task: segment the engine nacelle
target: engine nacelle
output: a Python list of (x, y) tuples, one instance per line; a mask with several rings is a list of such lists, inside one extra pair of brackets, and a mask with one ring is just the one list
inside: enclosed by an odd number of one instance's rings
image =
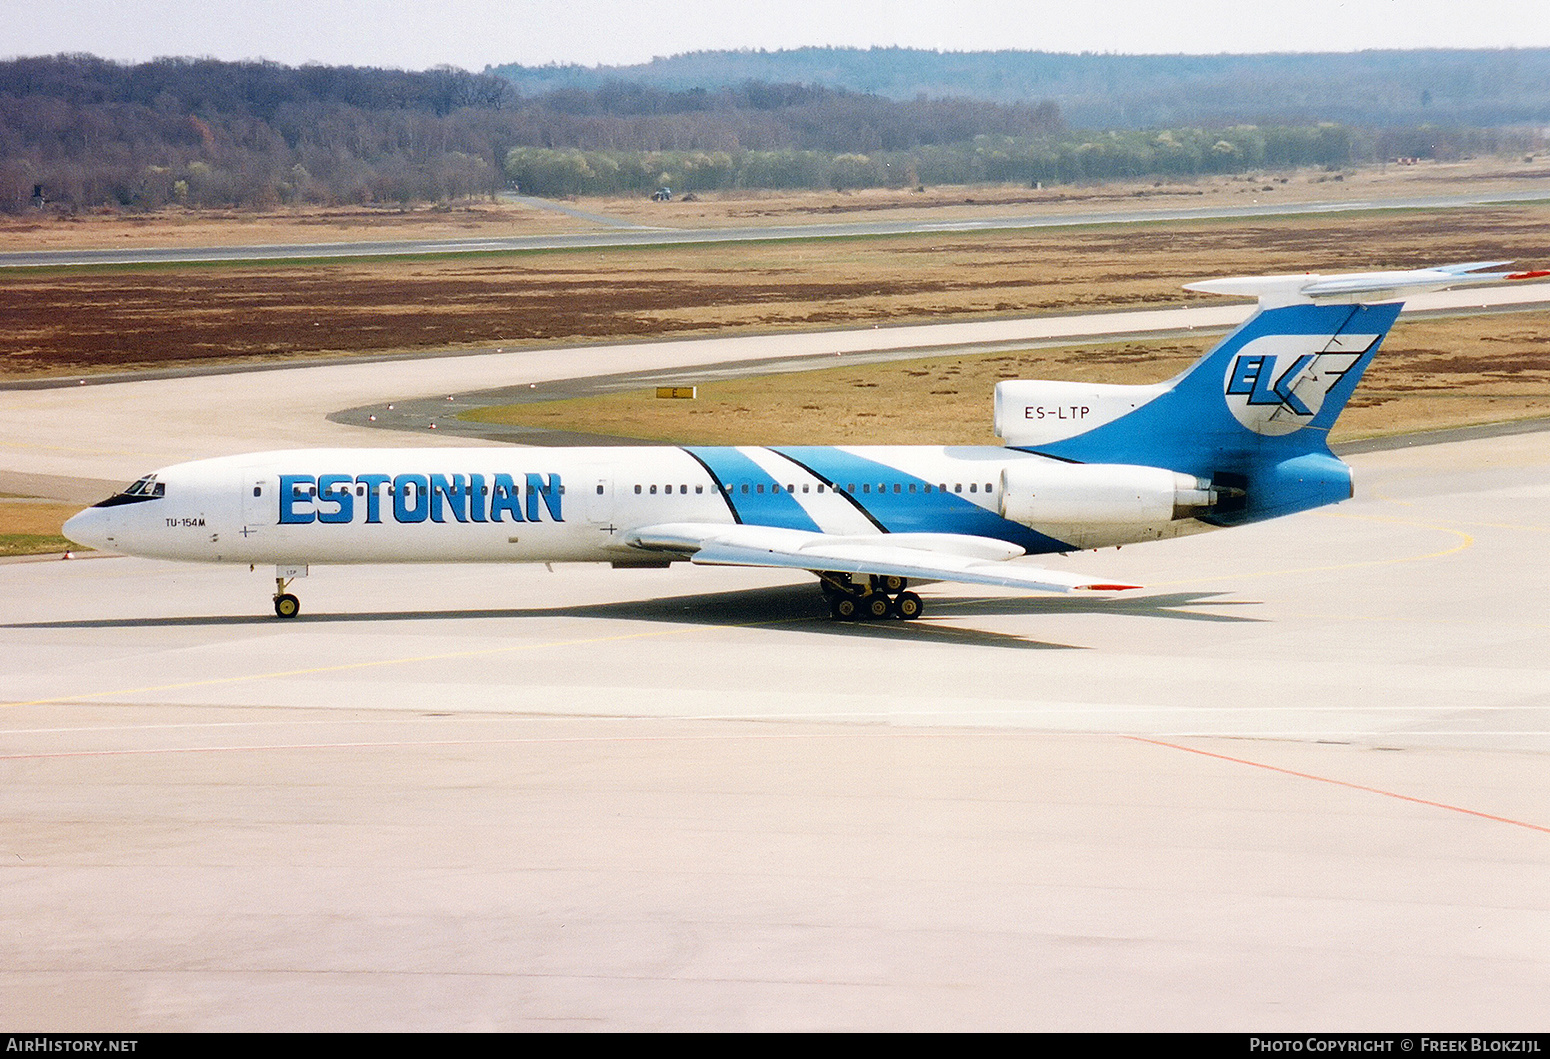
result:
[(1204, 513), (1218, 502), (1218, 494), (1209, 480), (1161, 468), (1120, 464), (1069, 464), (1050, 460), (1033, 459), (1015, 462), (1003, 470), (1000, 495), (1001, 516), (1078, 547), (1096, 547), (1175, 535), (1181, 529), (1169, 525)]

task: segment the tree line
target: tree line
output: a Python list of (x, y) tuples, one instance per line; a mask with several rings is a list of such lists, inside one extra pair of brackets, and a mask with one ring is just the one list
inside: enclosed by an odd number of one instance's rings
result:
[(590, 88), (560, 87), (526, 97), (500, 76), (443, 68), (423, 72), (182, 59), (127, 65), (86, 55), (0, 61), (0, 210), (16, 213), (46, 203), (56, 208), (271, 207), (283, 204), (419, 203), (492, 195), (511, 186), (536, 194), (649, 193), (663, 183), (678, 189), (863, 187), (1001, 181), (1048, 183), (1156, 175), (1173, 177), (1308, 165), (1334, 166), (1394, 154), (1435, 157), (1519, 147), (1523, 134), (1492, 129), (1357, 129), (1326, 123), (1279, 126), (1245, 124), (1099, 132), (1068, 129), (1054, 103), (926, 97), (904, 100), (810, 84), (747, 82), (710, 89), (613, 82)]
[(291, 203), (424, 202), (493, 194), (509, 183), (505, 162), (513, 148), (606, 152), (822, 152), (839, 155), (953, 142), (985, 132), (1024, 138), (1059, 128), (1058, 110), (1049, 104), (997, 104), (965, 99), (896, 101), (815, 86), (746, 84), (707, 91), (615, 84), (587, 90), (563, 89), (527, 98), (500, 77), (446, 68), (423, 72), (182, 59), (127, 65), (90, 56), (66, 55), (0, 61), (0, 209), (16, 213), (40, 198), (63, 208), (114, 206), (149, 209), (165, 205), (267, 207)]
[(543, 196), (646, 193), (662, 185), (683, 192), (744, 188), (839, 189), (1009, 182), (1027, 186), (1154, 176), (1183, 177), (1313, 165), (1344, 166), (1353, 158), (1353, 137), (1343, 126), (1262, 129), (1251, 125), (1216, 130), (1186, 129), (1077, 135), (1061, 132), (1032, 137), (979, 135), (960, 142), (921, 145), (910, 149), (839, 153), (800, 149), (713, 151), (609, 151), (523, 147), (511, 149), (505, 161), (506, 174), (520, 189)]
[(900, 100), (928, 97), (965, 97), (1003, 102), (1046, 100), (1057, 104), (1071, 127), (1102, 129), (1193, 126), (1300, 125), (1329, 121), (1361, 127), (1542, 125), (1550, 121), (1550, 48), (1369, 50), (1359, 52), (1190, 55), (1073, 54), (1015, 50), (958, 52), (892, 47), (806, 47), (782, 50), (721, 50), (684, 53), (629, 66), (507, 65), (490, 68), (530, 95), (568, 88), (594, 89), (614, 80), (671, 90), (737, 84), (748, 81), (814, 83)]

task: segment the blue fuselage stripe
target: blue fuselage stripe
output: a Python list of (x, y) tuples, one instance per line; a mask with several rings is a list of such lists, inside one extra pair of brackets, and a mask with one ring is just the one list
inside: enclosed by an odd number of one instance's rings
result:
[[(893, 467), (836, 448), (813, 446), (792, 446), (772, 450), (806, 468), (857, 504), (879, 526), (889, 533), (914, 532), (955, 533), (1004, 540), (1035, 554), (1073, 550), (1072, 546), (1001, 517), (997, 512), (983, 508), (958, 494), (942, 490), (939, 483), (931, 483)], [(999, 478), (1000, 466), (993, 469), (975, 468), (973, 473)]]
[(734, 521), (738, 523), (743, 522), (730, 496), (730, 490), (726, 482), (722, 481), (715, 469), (690, 448), (680, 449), (697, 462), (705, 471), (710, 478), (713, 486), (721, 497)]
[(738, 520), (746, 524), (820, 532), (820, 528), (790, 492), (748, 456), (732, 447), (685, 447), (684, 451), (703, 464), (721, 484), (722, 491)]

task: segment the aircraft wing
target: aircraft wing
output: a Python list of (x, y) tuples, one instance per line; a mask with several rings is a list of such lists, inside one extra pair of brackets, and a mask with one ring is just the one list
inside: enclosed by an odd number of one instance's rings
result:
[(850, 536), (738, 524), (677, 523), (645, 527), (626, 533), (624, 540), (633, 548), (686, 555), (696, 564), (770, 567), (939, 580), (1057, 592), (1076, 590), (1115, 591), (1140, 587), (1134, 585), (1094, 581), (1090, 576), (1008, 562), (1025, 551), (1000, 540), (959, 534), (907, 533)]

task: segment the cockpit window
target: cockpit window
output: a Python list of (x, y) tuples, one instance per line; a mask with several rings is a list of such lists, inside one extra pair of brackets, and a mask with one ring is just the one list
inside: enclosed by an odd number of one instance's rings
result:
[(164, 495), (165, 485), (157, 481), (155, 474), (142, 477), (123, 491), (123, 495), (132, 496), (145, 496), (150, 497)]
[(99, 507), (109, 507), (144, 502), (162, 498), (165, 494), (165, 483), (158, 481), (156, 475), (152, 474), (143, 477), (120, 492), (94, 506)]

